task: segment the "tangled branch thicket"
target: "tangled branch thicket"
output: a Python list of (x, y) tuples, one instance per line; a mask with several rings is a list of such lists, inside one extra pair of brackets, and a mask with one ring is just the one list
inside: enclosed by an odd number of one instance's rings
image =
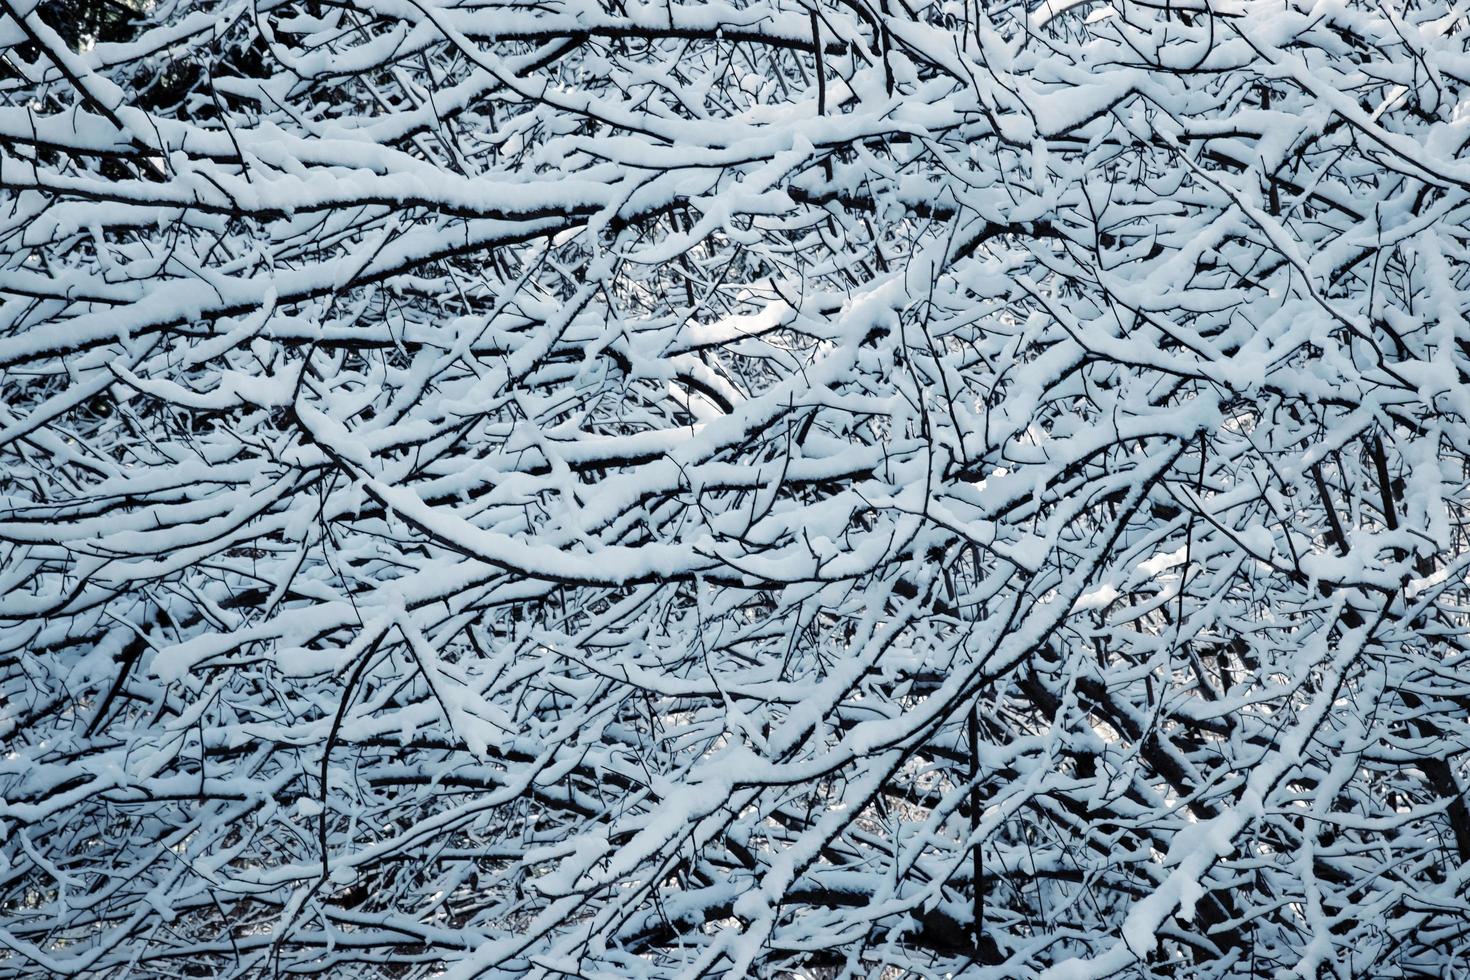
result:
[(0, 1), (0, 976), (683, 977), (1453, 977), (1470, 956), (1467, 643), (1470, 185), (1470, 22), (1451, 0), (1049, 0), (1041, 6), (952, 0), (659, 0), (162, 0), (152, 7)]

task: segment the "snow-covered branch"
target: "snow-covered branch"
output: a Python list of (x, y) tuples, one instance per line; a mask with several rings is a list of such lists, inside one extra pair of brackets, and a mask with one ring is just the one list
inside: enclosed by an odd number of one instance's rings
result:
[(1466, 506), (1469, 502), (1470, 22), (1454, 3), (1088, 0), (1037, 4), (899, 0), (685, 2), (454, 0), (109, 0), (83, 18), (70, 3), (0, 0), (0, 976), (824, 977), (1444, 976), (1470, 958)]

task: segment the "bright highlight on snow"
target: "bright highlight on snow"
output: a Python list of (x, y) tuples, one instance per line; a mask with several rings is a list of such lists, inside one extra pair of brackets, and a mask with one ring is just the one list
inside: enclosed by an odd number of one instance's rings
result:
[(1470, 494), (1470, 7), (1445, 0), (739, 0), (719, 3), (547, 0), (0, 0), (0, 977), (785, 978), (1453, 977), (1470, 968), (1470, 555), (1465, 530)]

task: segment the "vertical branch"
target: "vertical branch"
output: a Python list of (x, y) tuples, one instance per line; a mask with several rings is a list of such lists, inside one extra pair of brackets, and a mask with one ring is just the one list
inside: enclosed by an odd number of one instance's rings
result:
[(818, 95), (818, 115), (823, 117), (826, 113), (826, 103), (825, 62), (818, 15), (814, 5), (809, 11), (810, 24), (812, 33), (813, 51), (816, 63), (816, 76)]
[[(971, 706), (967, 721), (967, 731), (969, 754), (969, 803), (972, 835), (978, 827), (981, 817), (981, 797), (978, 780), (979, 773), (978, 732), (978, 701)], [(977, 953), (981, 952), (984, 935), (984, 911), (983, 858), (981, 845), (977, 842), (971, 851), (973, 888), (972, 897), (973, 929), (973, 944)]]

